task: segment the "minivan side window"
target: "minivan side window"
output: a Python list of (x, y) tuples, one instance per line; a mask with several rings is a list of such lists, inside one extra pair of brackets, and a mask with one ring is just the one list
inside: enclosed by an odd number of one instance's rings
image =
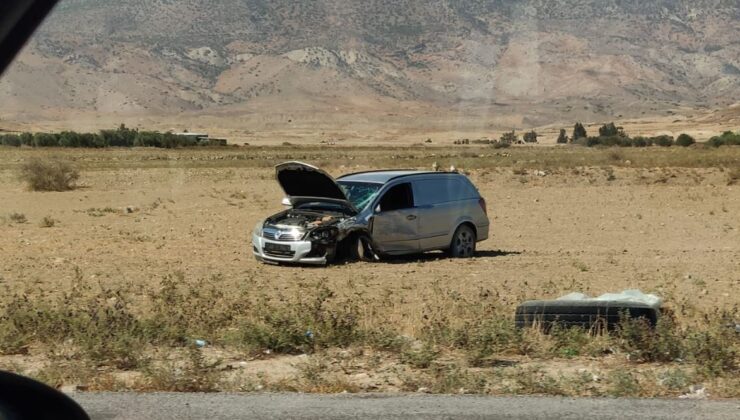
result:
[(404, 183), (393, 186), (389, 189), (380, 200), (379, 206), (381, 212), (410, 208), (414, 207), (414, 202), (413, 195), (410, 183)]
[(446, 177), (440, 177), (436, 179), (425, 179), (414, 181), (415, 202), (417, 206), (422, 206), (461, 200), (466, 199), (477, 198), (477, 190), (465, 179)]

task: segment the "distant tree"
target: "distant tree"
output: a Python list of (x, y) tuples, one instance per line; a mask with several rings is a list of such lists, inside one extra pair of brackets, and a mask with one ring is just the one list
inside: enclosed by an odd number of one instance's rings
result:
[(568, 143), (568, 138), (565, 129), (560, 129), (560, 131), (559, 135), (557, 139), (557, 143), (562, 144)]
[(81, 147), (80, 134), (72, 131), (65, 131), (59, 134), (59, 146), (66, 147)]
[(20, 135), (21, 144), (24, 145), (29, 146), (33, 146), (33, 134), (28, 132), (25, 132)]
[(585, 127), (579, 122), (578, 121), (575, 125), (573, 130), (572, 141), (576, 141), (581, 138), (588, 138), (587, 133)]
[(56, 135), (48, 133), (35, 133), (33, 136), (33, 147), (51, 147), (58, 146), (58, 140)]
[(613, 122), (609, 122), (611, 123), (605, 124), (599, 128), (599, 135), (603, 137), (607, 137), (616, 136), (620, 134), (621, 133), (621, 129), (616, 126)]
[(677, 138), (675, 142), (678, 146), (686, 147), (690, 146), (696, 142), (694, 138), (688, 134), (682, 133)]
[(13, 134), (8, 134), (6, 135), (0, 136), (1, 138), (0, 142), (2, 145), (9, 146), (17, 147), (21, 145), (21, 143), (20, 136)]
[(507, 132), (503, 134), (500, 138), (500, 142), (509, 144), (516, 143), (519, 141), (517, 136), (514, 130), (510, 131), (512, 132)]
[(537, 133), (533, 130), (532, 131), (525, 133), (523, 137), (524, 142), (529, 143), (537, 143), (537, 137), (538, 137)]

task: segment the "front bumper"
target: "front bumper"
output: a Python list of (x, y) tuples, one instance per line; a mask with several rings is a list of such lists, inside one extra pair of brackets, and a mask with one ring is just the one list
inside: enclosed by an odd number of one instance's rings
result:
[[(319, 256), (309, 256), (313, 249), (312, 242), (308, 241), (273, 241), (252, 233), (252, 250), (255, 257), (259, 260), (270, 262), (283, 263), (295, 263), (304, 264), (325, 265), (327, 260), (325, 255)], [(265, 244), (269, 243), (279, 245), (286, 245), (290, 247), (290, 251), (286, 252), (277, 252), (265, 251)]]

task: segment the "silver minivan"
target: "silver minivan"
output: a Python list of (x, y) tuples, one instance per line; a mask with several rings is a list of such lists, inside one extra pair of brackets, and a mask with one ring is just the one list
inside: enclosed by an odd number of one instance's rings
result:
[(334, 179), (319, 168), (300, 162), (287, 162), (276, 166), (276, 177), (286, 195), (284, 202), (289, 208), (257, 223), (252, 234), (252, 246), (255, 257), (261, 261), (278, 263), (285, 262), (316, 264), (325, 264), (340, 256), (358, 260), (376, 260), (385, 255), (411, 254), (434, 250), (445, 250), (453, 257), (470, 257), (474, 255), (477, 242), (488, 239), (489, 227), (485, 201), (471, 181), (464, 175), (454, 172), (432, 172), (413, 170), (384, 170), (353, 173)]

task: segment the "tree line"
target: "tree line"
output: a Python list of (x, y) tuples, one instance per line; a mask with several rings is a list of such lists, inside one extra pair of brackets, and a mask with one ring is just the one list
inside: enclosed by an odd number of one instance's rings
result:
[[(574, 126), (570, 138), (565, 129), (561, 129), (556, 143), (566, 144), (570, 143), (583, 145), (588, 147), (599, 146), (637, 147), (660, 146), (664, 147), (677, 146), (687, 147), (696, 143), (696, 140), (690, 135), (683, 133), (675, 138), (669, 135), (663, 135), (647, 137), (643, 136), (630, 137), (624, 130), (623, 127), (616, 126), (613, 122), (602, 125), (598, 131), (598, 136), (589, 136), (583, 124), (577, 122)], [(719, 136), (712, 137), (706, 144), (713, 147), (718, 147), (724, 145), (740, 145), (740, 132), (736, 133), (728, 131)]]
[(146, 147), (167, 148), (190, 147), (201, 145), (214, 145), (209, 142), (201, 142), (191, 136), (178, 135), (169, 132), (143, 131), (127, 128), (123, 123), (116, 129), (101, 130), (97, 133), (81, 133), (73, 131), (65, 131), (58, 133), (46, 133), (42, 132), (36, 133), (6, 134), (0, 135), (0, 144), (7, 146), (52, 147), (93, 148), (118, 147)]

